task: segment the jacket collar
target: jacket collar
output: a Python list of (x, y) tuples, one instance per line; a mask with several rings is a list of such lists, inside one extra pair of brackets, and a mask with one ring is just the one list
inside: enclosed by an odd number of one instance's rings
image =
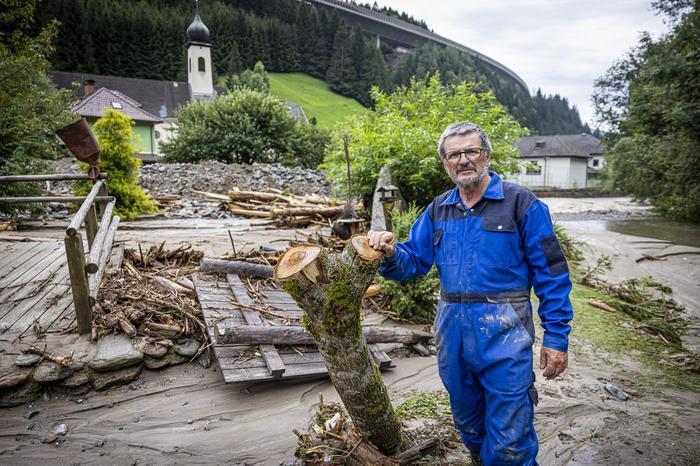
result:
[[(487, 199), (500, 200), (504, 198), (503, 191), (503, 182), (499, 175), (492, 171), (488, 171), (491, 179), (482, 197)], [(439, 205), (443, 206), (460, 204), (461, 200), (458, 188), (455, 186), (448, 197)]]

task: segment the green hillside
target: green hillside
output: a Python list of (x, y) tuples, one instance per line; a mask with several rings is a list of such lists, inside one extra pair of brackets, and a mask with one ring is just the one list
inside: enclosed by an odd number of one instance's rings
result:
[(270, 93), (280, 98), (289, 100), (301, 106), (309, 119), (315, 116), (320, 127), (330, 128), (350, 115), (368, 111), (354, 99), (342, 96), (331, 91), (327, 83), (323, 81), (301, 73), (269, 73), (271, 89)]

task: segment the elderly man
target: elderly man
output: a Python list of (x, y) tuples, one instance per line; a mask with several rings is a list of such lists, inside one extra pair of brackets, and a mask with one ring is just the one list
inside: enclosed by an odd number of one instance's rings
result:
[(538, 445), (533, 423), (537, 394), (534, 385), (532, 346), (535, 338), (530, 293), (532, 287), (540, 301), (538, 309), (544, 331), (543, 346), (540, 353), (540, 368), (547, 379), (557, 377), (567, 366), (568, 335), (573, 312), (569, 297), (571, 285), (567, 264), (555, 234), (547, 206), (525, 188), (504, 181), (488, 169), (492, 147), (488, 137), (478, 125), (465, 122), (449, 125), (439, 139), (438, 150), (445, 169), (457, 187), (435, 198), (412, 227), (408, 241), (394, 246), (391, 232), (369, 231), (369, 243), (376, 249), (384, 251), (386, 258), (379, 271), (384, 277), (398, 281), (416, 278), (428, 272), (435, 262), (440, 275), (441, 295), (434, 326), (440, 376), (449, 393), (454, 421), (476, 464), (495, 465), (535, 465)]

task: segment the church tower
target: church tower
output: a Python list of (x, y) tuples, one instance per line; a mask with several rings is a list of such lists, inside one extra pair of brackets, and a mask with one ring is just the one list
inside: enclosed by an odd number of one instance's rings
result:
[(199, 0), (196, 0), (196, 7), (195, 16), (192, 22), (189, 26), (186, 31), (189, 42), (187, 57), (188, 59), (188, 81), (190, 92), (190, 98), (193, 100), (203, 100), (214, 96), (213, 78), (213, 74), (211, 54), (211, 47), (209, 31), (202, 21), (199, 9)]

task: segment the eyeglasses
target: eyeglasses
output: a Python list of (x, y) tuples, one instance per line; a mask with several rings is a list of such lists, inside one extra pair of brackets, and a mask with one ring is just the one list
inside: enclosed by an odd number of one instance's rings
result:
[(444, 157), (448, 162), (452, 163), (456, 163), (460, 161), (463, 154), (468, 160), (473, 162), (479, 158), (484, 150), (483, 148), (478, 147), (474, 147), (470, 148), (452, 152), (446, 154)]

